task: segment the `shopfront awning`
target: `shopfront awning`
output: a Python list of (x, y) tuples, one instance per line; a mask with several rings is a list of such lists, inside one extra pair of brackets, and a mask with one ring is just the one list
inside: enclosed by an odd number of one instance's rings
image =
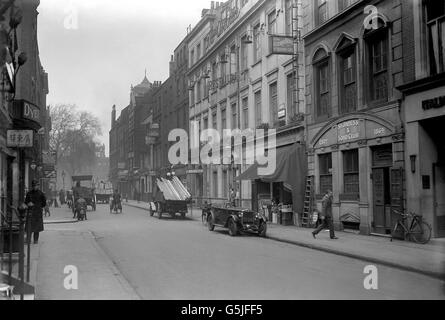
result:
[(276, 151), (276, 168), (273, 174), (267, 175), (262, 175), (258, 174), (258, 162), (252, 165), (244, 172), (235, 179), (237, 180), (255, 180), (260, 179), (266, 182), (282, 182), (292, 188), (294, 210), (301, 212), (303, 207), (305, 182), (307, 174), (307, 160), (305, 146), (297, 143), (293, 145), (279, 148)]

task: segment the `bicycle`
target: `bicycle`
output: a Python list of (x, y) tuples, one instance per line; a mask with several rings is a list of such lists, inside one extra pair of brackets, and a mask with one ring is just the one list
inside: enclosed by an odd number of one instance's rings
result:
[[(398, 220), (395, 226), (391, 235), (391, 242), (393, 239), (394, 235), (399, 227), (401, 227), (404, 233), (404, 237), (405, 241), (408, 237), (411, 241), (422, 244), (426, 244), (431, 238), (432, 227), (426, 222), (422, 221), (422, 217), (411, 212), (407, 213), (401, 212), (395, 209), (392, 210), (403, 218)], [(412, 217), (411, 224), (410, 222), (409, 228), (405, 226), (405, 221), (410, 217)]]

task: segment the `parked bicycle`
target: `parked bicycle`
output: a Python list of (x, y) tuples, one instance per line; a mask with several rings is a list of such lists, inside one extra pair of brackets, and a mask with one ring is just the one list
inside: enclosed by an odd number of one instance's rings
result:
[[(397, 222), (394, 228), (393, 232), (391, 236), (391, 242), (393, 239), (394, 235), (399, 228), (402, 229), (405, 240), (408, 239), (417, 243), (424, 244), (430, 241), (432, 228), (428, 223), (422, 221), (422, 217), (411, 212), (409, 213), (405, 213), (395, 209), (392, 210), (401, 216), (401, 217)], [(409, 217), (411, 217), (411, 221), (408, 228), (406, 223)]]

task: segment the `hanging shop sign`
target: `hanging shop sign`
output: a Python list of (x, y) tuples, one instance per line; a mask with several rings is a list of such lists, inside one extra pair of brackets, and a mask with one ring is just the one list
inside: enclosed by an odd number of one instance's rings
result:
[(294, 44), (293, 39), (291, 36), (271, 35), (269, 37), (269, 45), (270, 53), (272, 54), (293, 55), (294, 53)]
[(7, 147), (18, 147), (22, 148), (33, 147), (33, 131), (31, 130), (8, 130), (7, 133)]

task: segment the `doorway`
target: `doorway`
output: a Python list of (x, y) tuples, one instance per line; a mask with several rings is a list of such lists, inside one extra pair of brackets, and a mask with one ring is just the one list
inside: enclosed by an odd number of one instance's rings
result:
[(445, 237), (445, 163), (434, 163), (433, 166), (433, 177), (434, 199), (434, 219), (435, 231), (436, 237)]
[(388, 144), (372, 148), (372, 171), (373, 205), (373, 220), (372, 227), (374, 233), (383, 234), (391, 234), (392, 218), (391, 210), (392, 206), (392, 189), (391, 185), (392, 165), (393, 160), (392, 155), (392, 145)]

